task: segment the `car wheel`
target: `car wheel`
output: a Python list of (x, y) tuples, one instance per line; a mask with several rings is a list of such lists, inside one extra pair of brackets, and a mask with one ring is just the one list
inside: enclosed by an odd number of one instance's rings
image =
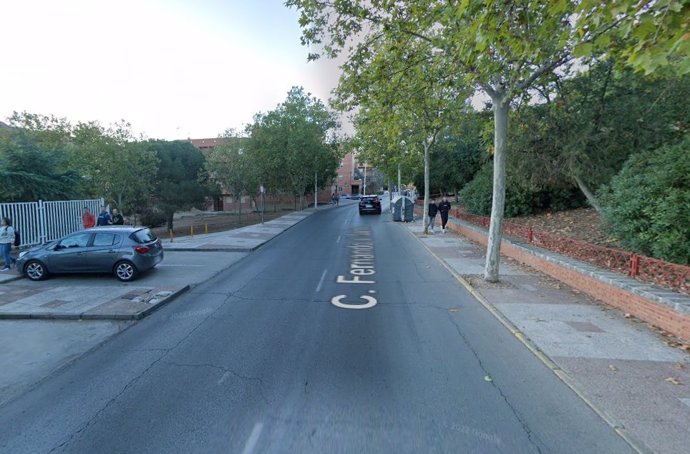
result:
[(31, 260), (25, 265), (24, 269), (24, 273), (27, 278), (33, 281), (38, 281), (42, 280), (46, 278), (48, 274), (47, 270), (44, 264), (39, 261), (35, 260)]
[(115, 275), (118, 280), (125, 282), (131, 281), (135, 279), (138, 275), (138, 271), (134, 264), (128, 261), (121, 261), (115, 264), (114, 271)]

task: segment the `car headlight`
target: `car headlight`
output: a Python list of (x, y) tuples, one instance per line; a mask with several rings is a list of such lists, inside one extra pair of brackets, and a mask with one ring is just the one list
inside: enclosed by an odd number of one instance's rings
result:
[(18, 258), (22, 258), (23, 256), (27, 254), (28, 251), (23, 251), (19, 253)]

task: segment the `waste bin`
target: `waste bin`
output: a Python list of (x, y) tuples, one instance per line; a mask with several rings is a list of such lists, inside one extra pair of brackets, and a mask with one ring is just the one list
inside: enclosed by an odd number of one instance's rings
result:
[(392, 204), (392, 213), (394, 221), (412, 222), (414, 218), (414, 201), (412, 198), (405, 196), (398, 196), (393, 199)]

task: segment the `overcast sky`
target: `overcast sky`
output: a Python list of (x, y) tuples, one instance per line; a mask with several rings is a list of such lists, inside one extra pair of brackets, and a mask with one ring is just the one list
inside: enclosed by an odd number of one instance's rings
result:
[(4, 121), (15, 111), (64, 117), (72, 123), (95, 120), (106, 126), (122, 119), (130, 122), (134, 132), (151, 138), (174, 139), (216, 137), (229, 127), (239, 129), (251, 122), (254, 114), (270, 110), (283, 101), (291, 86), (299, 86), (326, 102), (337, 81), (338, 70), (334, 63), (325, 61), (307, 63), (308, 48), (301, 46), (297, 12), (284, 7), (281, 0), (121, 0), (115, 1), (81, 0), (2, 0), (0, 10), (0, 120)]

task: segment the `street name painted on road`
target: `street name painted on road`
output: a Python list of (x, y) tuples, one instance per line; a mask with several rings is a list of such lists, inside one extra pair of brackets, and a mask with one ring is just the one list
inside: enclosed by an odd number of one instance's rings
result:
[[(346, 275), (337, 275), (336, 282), (340, 284), (374, 284), (377, 282), (372, 278), (376, 273), (374, 263), (375, 256), (374, 251), (374, 246), (370, 229), (361, 228), (355, 230), (347, 236), (351, 243), (348, 247), (350, 251), (349, 260), (349, 273)], [(331, 299), (331, 303), (337, 307), (347, 309), (368, 309), (374, 307), (377, 303), (377, 299), (370, 295), (376, 292), (370, 289), (367, 294), (359, 296), (359, 299), (365, 301), (365, 303), (352, 304), (343, 301), (348, 298), (348, 295), (339, 295), (335, 296)]]

